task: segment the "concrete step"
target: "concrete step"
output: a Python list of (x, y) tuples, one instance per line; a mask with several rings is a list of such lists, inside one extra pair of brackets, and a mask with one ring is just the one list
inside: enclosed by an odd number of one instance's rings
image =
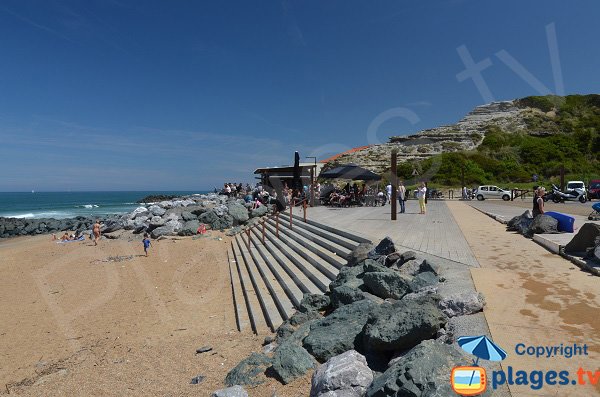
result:
[(248, 312), (245, 308), (245, 299), (244, 299), (237, 268), (237, 263), (234, 257), (232, 247), (228, 251), (228, 255), (229, 269), (235, 316), (236, 320), (236, 325), (239, 332), (249, 326)]

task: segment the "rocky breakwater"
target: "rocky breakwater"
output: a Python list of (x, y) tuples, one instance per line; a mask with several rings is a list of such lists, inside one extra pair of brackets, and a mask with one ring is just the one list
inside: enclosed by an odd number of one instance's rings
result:
[[(251, 224), (259, 217), (266, 215), (269, 210), (264, 206), (252, 210), (252, 204), (240, 199), (229, 198), (225, 196), (214, 194), (185, 196), (157, 202), (143, 203), (130, 213), (99, 218), (102, 224), (101, 233), (108, 238), (117, 238), (119, 232), (125, 230), (137, 234), (148, 232), (154, 238), (159, 238), (163, 236), (187, 236), (196, 234), (201, 224), (205, 225), (207, 229), (220, 230), (230, 229), (231, 234), (239, 231), (239, 226)], [(32, 219), (0, 218), (0, 238), (51, 233), (69, 231), (89, 234), (96, 218), (86, 217), (78, 217), (67, 219)]]
[(449, 396), (453, 394), (448, 381), (452, 367), (470, 362), (454, 344), (454, 320), (482, 311), (484, 304), (483, 297), (476, 292), (469, 292), (459, 288), (443, 288), (447, 282), (440, 267), (412, 251), (399, 251), (387, 237), (376, 246), (362, 243), (352, 254), (350, 259), (324, 295), (305, 294), (298, 311), (277, 329), (275, 338), (267, 337), (262, 353), (253, 353), (230, 371), (225, 380), (227, 386), (251, 386), (264, 381), (266, 377), (273, 377), (286, 384), (314, 369), (310, 397), (338, 396)]

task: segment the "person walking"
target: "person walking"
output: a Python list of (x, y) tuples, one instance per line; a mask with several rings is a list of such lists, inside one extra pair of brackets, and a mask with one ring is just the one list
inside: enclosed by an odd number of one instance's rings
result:
[(427, 188), (425, 184), (425, 182), (421, 182), (417, 192), (417, 197), (419, 202), (420, 210), (420, 214), (425, 214), (426, 212), (426, 204), (425, 197), (426, 199)]
[(96, 247), (99, 239), (100, 239), (101, 233), (100, 231), (101, 227), (100, 223), (98, 219), (96, 219), (94, 226), (93, 224), (93, 229), (92, 229), (94, 237), (94, 244)]
[(405, 213), (406, 190), (406, 188), (403, 184), (403, 181), (399, 181), (398, 192), (398, 199), (400, 206), (400, 213)]
[(392, 187), (391, 182), (386, 185), (387, 202), (390, 203), (391, 203), (392, 191)]
[(151, 245), (151, 242), (148, 233), (146, 233), (144, 234), (143, 245), (146, 258), (147, 256), (148, 258), (148, 250)]

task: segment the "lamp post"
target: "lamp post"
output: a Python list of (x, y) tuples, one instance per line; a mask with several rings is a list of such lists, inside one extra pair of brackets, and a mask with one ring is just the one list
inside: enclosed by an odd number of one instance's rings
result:
[(317, 160), (318, 159), (314, 156), (306, 156), (307, 159), (313, 159), (314, 161), (314, 165), (312, 169), (311, 170), (311, 207), (314, 207), (315, 186)]

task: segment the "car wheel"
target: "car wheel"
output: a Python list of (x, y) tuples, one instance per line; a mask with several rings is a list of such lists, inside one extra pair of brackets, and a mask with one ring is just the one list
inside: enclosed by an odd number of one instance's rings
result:
[(579, 200), (581, 203), (585, 203), (587, 201), (585, 196), (581, 196), (580, 195)]
[(477, 197), (476, 197), (478, 201), (483, 201), (484, 199), (483, 195), (479, 194), (481, 195), (477, 195)]
[(508, 195), (503, 195), (502, 198), (504, 201), (508, 201), (510, 200), (510, 196)]

